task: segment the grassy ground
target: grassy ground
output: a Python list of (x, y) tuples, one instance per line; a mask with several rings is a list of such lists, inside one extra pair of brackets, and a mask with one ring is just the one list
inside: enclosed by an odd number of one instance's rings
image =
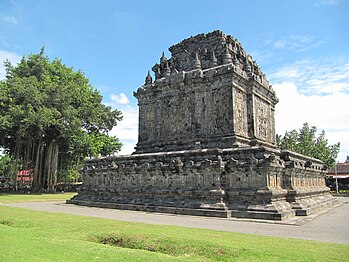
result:
[(4, 193), (0, 193), (0, 205), (1, 203), (5, 204), (8, 203), (23, 202), (52, 201), (58, 201), (65, 200), (69, 199), (75, 195), (77, 193), (67, 193), (47, 194), (11, 194), (13, 193), (8, 194)]
[[(259, 236), (200, 229), (193, 229), (171, 226), (148, 225), (140, 223), (123, 222), (105, 219), (35, 211), (4, 206), (0, 206), (0, 261), (99, 261), (179, 261), (183, 260), (196, 261), (348, 261), (349, 253), (349, 245), (344, 245), (292, 239)], [(37, 200), (41, 200), (41, 196), (37, 196)], [(17, 202), (22, 198), (18, 195)]]

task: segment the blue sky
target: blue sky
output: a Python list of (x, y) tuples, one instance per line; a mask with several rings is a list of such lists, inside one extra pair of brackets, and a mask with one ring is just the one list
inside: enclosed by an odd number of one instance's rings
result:
[[(143, 83), (147, 72), (159, 59), (163, 50), (169, 58), (168, 47), (190, 36), (219, 29), (239, 40), (247, 52), (252, 55), (264, 72), (276, 91), (280, 101), (276, 109), (276, 128), (278, 133), (283, 134), (286, 130), (299, 129), (305, 121), (325, 131), (330, 143), (341, 142), (341, 151), (337, 161), (344, 161), (349, 151), (349, 0), (303, 0), (227, 1), (219, 0), (165, 1), (69, 0), (0, 0), (0, 60), (8, 59), (15, 64), (22, 55), (39, 52), (41, 47), (45, 46), (46, 55), (52, 58), (60, 58), (66, 65), (83, 71), (90, 80), (91, 84), (100, 91), (104, 98), (104, 102), (124, 111), (124, 121), (111, 132), (118, 136), (126, 144), (122, 153), (130, 153), (137, 140), (137, 103), (132, 94)], [(0, 67), (0, 78), (3, 78), (3, 67)]]

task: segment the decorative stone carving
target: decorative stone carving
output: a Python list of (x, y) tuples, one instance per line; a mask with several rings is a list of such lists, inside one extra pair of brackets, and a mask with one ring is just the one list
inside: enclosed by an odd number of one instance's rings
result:
[(148, 71), (148, 73), (145, 79), (145, 85), (149, 85), (152, 84), (153, 80), (152, 82), (152, 78), (150, 74), (150, 71)]
[(223, 51), (222, 60), (222, 64), (225, 65), (223, 64), (228, 64), (232, 63), (232, 58), (229, 51), (228, 46), (226, 46), (224, 53)]
[(218, 65), (218, 61), (215, 55), (214, 49), (213, 51), (212, 49), (211, 56), (209, 66), (212, 67), (216, 67)]
[[(261, 143), (275, 144), (274, 107), (278, 100), (262, 72), (255, 61), (248, 56), (237, 41), (219, 31), (215, 31), (206, 35), (202, 34), (191, 38), (171, 47), (172, 58), (167, 59), (163, 53), (159, 63), (153, 66), (156, 79), (154, 83), (145, 85), (138, 89), (135, 95), (138, 99), (140, 108), (139, 140), (137, 146), (137, 153), (195, 149), (196, 142), (200, 142), (202, 148), (208, 147), (227, 148), (234, 146)], [(260, 100), (265, 101), (267, 108), (262, 111), (270, 112), (266, 116), (258, 114), (253, 106)]]
[(195, 57), (193, 61), (193, 70), (201, 69), (201, 63), (198, 56), (198, 53), (195, 53)]
[(67, 203), (102, 207), (222, 217), (232, 217), (281, 220), (293, 215), (307, 215), (333, 203), (333, 199), (324, 183), (325, 170), (321, 161), (287, 151), (280, 150), (275, 144), (275, 134), (274, 111), (278, 100), (266, 77), (251, 56), (247, 55), (238, 41), (220, 31), (190, 37), (169, 48), (172, 56), (168, 59), (163, 52), (159, 63), (151, 67), (155, 75), (154, 83), (149, 71), (143, 85), (134, 94), (139, 102), (139, 138), (135, 154), (129, 155), (87, 160), (82, 172), (84, 181), (79, 193)]

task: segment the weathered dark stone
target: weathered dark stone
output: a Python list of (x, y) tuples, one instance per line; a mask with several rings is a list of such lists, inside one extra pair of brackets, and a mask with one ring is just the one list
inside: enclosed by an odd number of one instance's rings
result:
[(159, 63), (152, 67), (155, 74), (154, 83), (148, 72), (144, 85), (135, 92), (139, 105), (139, 140), (134, 154), (130, 155), (87, 160), (83, 172), (83, 185), (78, 195), (66, 202), (83, 205), (136, 210), (206, 216), (247, 218), (281, 220), (294, 215), (307, 215), (332, 204), (333, 200), (325, 183), (324, 177), (326, 172), (321, 161), (290, 152), (280, 150), (275, 144), (275, 130), (274, 115), (275, 105), (278, 101), (274, 91), (258, 66), (235, 39), (218, 31), (207, 34), (197, 35), (169, 48), (173, 56), (167, 59), (163, 53)]
[(267, 144), (271, 146), (275, 144), (275, 132), (274, 115), (275, 105), (278, 101), (274, 91), (252, 57), (246, 54), (239, 43), (231, 37), (224, 34), (220, 31), (215, 31), (211, 33), (199, 35), (185, 40), (178, 44), (171, 47), (172, 57), (168, 60), (163, 54), (159, 63), (153, 67), (156, 77), (155, 82), (141, 87), (135, 93), (139, 103), (139, 139), (135, 153), (189, 150), (197, 148), (226, 148), (262, 144)]

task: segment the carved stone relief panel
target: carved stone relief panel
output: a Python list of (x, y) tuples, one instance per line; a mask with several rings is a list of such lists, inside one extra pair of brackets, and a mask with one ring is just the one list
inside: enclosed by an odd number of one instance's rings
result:
[(260, 139), (265, 141), (272, 142), (271, 136), (273, 127), (271, 125), (270, 120), (272, 116), (271, 107), (271, 106), (258, 97), (254, 97), (254, 108), (255, 130), (255, 136)]
[(247, 123), (247, 107), (246, 94), (240, 90), (234, 87), (233, 92), (233, 100), (234, 98), (233, 104), (233, 108), (234, 126), (234, 130), (237, 135), (245, 136), (246, 137), (248, 136)]

